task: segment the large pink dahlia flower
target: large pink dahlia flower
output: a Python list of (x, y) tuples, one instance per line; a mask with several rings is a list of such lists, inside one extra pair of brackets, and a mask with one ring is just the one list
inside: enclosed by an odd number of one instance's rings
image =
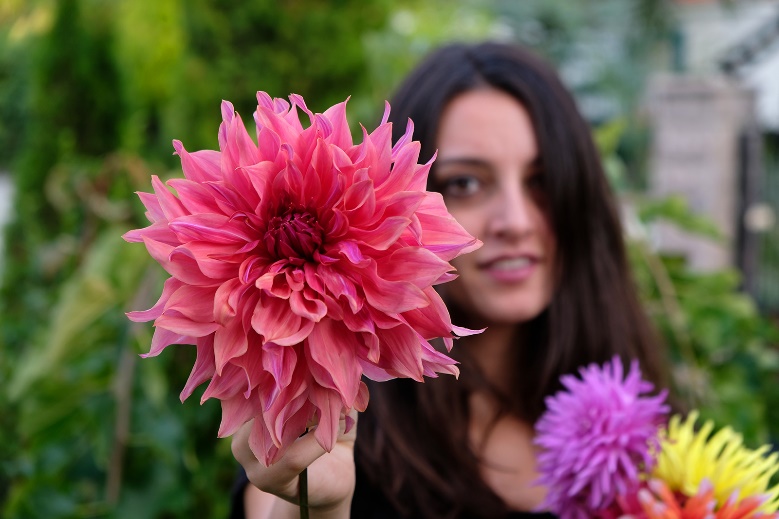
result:
[(544, 505), (564, 519), (588, 519), (594, 517), (608, 516), (608, 508), (615, 505), (617, 497), (631, 495), (638, 491), (641, 475), (655, 464), (654, 454), (659, 448), (658, 431), (669, 409), (664, 403), (667, 391), (652, 396), (653, 385), (642, 379), (637, 360), (631, 363), (629, 372), (625, 376), (622, 362), (616, 357), (601, 367), (595, 364), (580, 369), (581, 378), (570, 375), (562, 376), (561, 381), (565, 389), (546, 399), (547, 410), (536, 425), (536, 444), (543, 449), (538, 456), (539, 483), (545, 485), (548, 491)]
[[(171, 343), (197, 344), (197, 360), (180, 397), (185, 400), (199, 384), (211, 380), (201, 399), (220, 398), (223, 410), (219, 437), (231, 435), (246, 421), (255, 418), (249, 441), (254, 454), (266, 464), (275, 462), (312, 421), (318, 423), (314, 435), (325, 450), (334, 447), (340, 418), (353, 409), (364, 410), (369, 398), (361, 375), (378, 381), (405, 376), (417, 380), (440, 373), (459, 374), (455, 362), (427, 342), (438, 337), (451, 349), (453, 336), (474, 333), (452, 325), (447, 309), (432, 286), (454, 278), (449, 260), (481, 245), (449, 215), (439, 194), (424, 191), (430, 164), (418, 165), (419, 143), (411, 141), (413, 124), (393, 148), (388, 104), (380, 126), (354, 146), (345, 114), (345, 101), (320, 114), (311, 113), (300, 96), (290, 95), (291, 104), (259, 91), (256, 114), (257, 140), (253, 141), (230, 102), (223, 102), (218, 151), (187, 152), (179, 141), (173, 141), (186, 178), (167, 181), (177, 197), (156, 177), (152, 178), (153, 193), (139, 193), (152, 225), (124, 234), (127, 241), (144, 243), (152, 257), (170, 274), (159, 301), (148, 311), (128, 313), (133, 321), (153, 321), (156, 328), (148, 356), (156, 356)], [(305, 129), (300, 123), (298, 109), (306, 113), (312, 123)]]

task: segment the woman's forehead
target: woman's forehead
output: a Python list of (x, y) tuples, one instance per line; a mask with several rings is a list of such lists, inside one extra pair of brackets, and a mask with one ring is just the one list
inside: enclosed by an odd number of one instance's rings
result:
[(461, 94), (451, 100), (443, 111), (439, 125), (436, 145), (439, 150), (439, 160), (443, 161), (457, 158), (462, 159), (471, 159), (477, 157), (503, 157), (511, 155), (522, 160), (535, 160), (537, 153), (537, 143), (530, 116), (522, 105), (510, 95), (496, 89), (478, 89)]

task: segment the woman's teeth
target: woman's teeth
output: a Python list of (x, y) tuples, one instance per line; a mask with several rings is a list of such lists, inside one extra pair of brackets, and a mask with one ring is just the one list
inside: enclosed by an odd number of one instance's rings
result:
[(498, 260), (491, 265), (491, 268), (495, 270), (515, 270), (523, 268), (529, 266), (531, 262), (530, 258), (523, 257), (521, 258), (515, 258)]

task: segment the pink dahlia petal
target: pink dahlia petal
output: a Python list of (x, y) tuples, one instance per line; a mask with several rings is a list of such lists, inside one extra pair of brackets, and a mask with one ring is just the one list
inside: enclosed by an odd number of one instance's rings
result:
[(233, 364), (228, 364), (221, 375), (217, 373), (211, 378), (211, 381), (201, 397), (201, 404), (210, 398), (216, 398), (222, 400), (227, 399), (246, 392), (247, 388), (247, 384), (245, 374), (241, 367)]
[(294, 371), (297, 364), (297, 355), (294, 348), (286, 346), (281, 346), (267, 341), (262, 347), (263, 354), (262, 357), (263, 368), (272, 375), (278, 388), (282, 389), (288, 386), (291, 382)]
[[(281, 299), (288, 299), (292, 296), (293, 289), (287, 281), (287, 277), (286, 273), (273, 272), (271, 271), (264, 274), (255, 281), (256, 288), (263, 290), (273, 297)], [(250, 262), (245, 262), (242, 266), (246, 265), (246, 273), (256, 270), (257, 265)], [(241, 278), (251, 279), (251, 276), (242, 274)]]
[(439, 193), (429, 193), (420, 206), (416, 215), (423, 230), (421, 238), (425, 248), (437, 254), (442, 260), (449, 261), (461, 254), (473, 251), (481, 246), (481, 242), (468, 234), (445, 210), (443, 199)]
[(171, 193), (157, 176), (152, 176), (152, 184), (154, 191), (154, 193), (158, 200), (160, 208), (162, 211), (166, 220), (170, 221), (176, 218), (187, 214), (186, 210), (180, 200)]
[(412, 178), (410, 183), (407, 187), (407, 189), (412, 190), (419, 190), (424, 189), (427, 183), (429, 172), (436, 157), (433, 157), (429, 162), (424, 165), (418, 165), (415, 170)]
[[(313, 387), (304, 377), (303, 369), (296, 369), (290, 384), (284, 388), (268, 395), (261, 392), (261, 398), (263, 405), (263, 416), (275, 445), (281, 446), (283, 438), (289, 434), (288, 427), (288, 422), (299, 414), (300, 410), (308, 410), (307, 421), (312, 417), (313, 409), (309, 404), (310, 394)], [(296, 437), (301, 435), (304, 429), (294, 431)]]
[(300, 193), (302, 196), (302, 200), (310, 200), (318, 198), (322, 190), (321, 179), (330, 175), (330, 171), (333, 169), (333, 157), (331, 147), (322, 139), (317, 139), (313, 155), (303, 178), (302, 189)]
[(197, 355), (195, 363), (184, 388), (179, 396), (182, 402), (190, 396), (196, 387), (208, 380), (214, 375), (215, 371), (213, 344), (213, 336), (206, 337), (197, 339)]
[(231, 178), (231, 174), (240, 166), (258, 163), (260, 158), (257, 147), (249, 135), (240, 117), (237, 113), (229, 113), (233, 108), (230, 103), (223, 103), (223, 125), (225, 130), (224, 143), (222, 146), (221, 165), (222, 175), (226, 178)]
[(377, 275), (367, 275), (363, 278), (365, 295), (371, 306), (384, 313), (395, 314), (413, 310), (429, 305), (429, 299), (417, 286), (409, 281), (390, 281), (383, 279)]
[(219, 286), (214, 295), (214, 321), (223, 325), (230, 323), (234, 317), (238, 314), (240, 307), (240, 302), (242, 297), (247, 291), (246, 287), (237, 279), (231, 279)]
[(317, 409), (319, 418), (317, 427), (314, 434), (321, 446), (327, 451), (331, 451), (334, 445), (338, 434), (339, 422), (343, 406), (341, 396), (335, 391), (318, 386), (313, 386), (311, 397), (312, 402)]
[(212, 190), (203, 184), (185, 179), (171, 179), (166, 183), (177, 192), (183, 207), (191, 214), (219, 212), (219, 208), (214, 199), (212, 194)]
[(280, 458), (283, 454), (278, 447), (274, 444), (269, 431), (264, 420), (255, 418), (254, 422), (251, 429), (248, 443), (253, 453), (258, 453), (259, 456), (258, 460), (265, 464), (266, 466), (270, 465)]
[[(314, 364), (309, 366), (315, 378), (320, 385), (337, 390), (341, 396), (345, 406), (350, 407), (355, 400), (360, 387), (361, 370), (355, 351), (358, 344), (357, 337), (348, 333), (348, 329), (341, 323), (326, 318), (315, 326), (307, 342), (308, 347), (306, 351)], [(321, 366), (322, 370), (318, 370), (316, 366)]]
[(363, 222), (367, 220), (370, 221), (374, 217), (376, 209), (376, 200), (373, 180), (369, 178), (354, 183), (346, 190), (343, 201), (345, 213), (352, 220)]
[[(209, 382), (202, 399), (215, 398), (222, 400), (223, 418), (218, 435), (228, 435), (253, 417), (250, 445), (258, 459), (267, 465), (278, 459), (313, 420), (316, 424), (315, 438), (327, 450), (333, 447), (342, 417), (351, 428), (351, 409), (364, 410), (369, 398), (362, 376), (376, 380), (458, 373), (455, 362), (426, 342), (440, 338), (449, 349), (455, 337), (475, 332), (455, 327), (432, 285), (454, 278), (449, 260), (480, 245), (447, 212), (440, 195), (423, 190), (431, 164), (417, 165), (420, 145), (412, 140), (412, 122), (401, 140), (392, 146), (388, 104), (382, 122), (371, 134), (363, 128), (363, 142), (354, 146), (345, 113), (345, 101), (320, 114), (311, 112), (301, 96), (292, 95), (289, 102), (258, 92), (256, 113), (257, 139), (253, 140), (231, 103), (224, 101), (218, 135), (219, 151), (187, 151), (181, 142), (173, 141), (186, 178), (169, 181), (167, 187), (158, 177), (152, 177), (152, 193), (139, 193), (151, 225), (124, 234), (127, 241), (143, 242), (152, 257), (171, 275), (158, 302), (149, 310), (127, 314), (133, 321), (155, 320), (156, 329), (148, 356), (157, 355), (171, 343), (197, 343), (197, 359), (180, 398), (188, 398), (198, 384)], [(300, 121), (301, 112), (308, 121), (306, 128)]]
[[(283, 422), (279, 422), (281, 432), (275, 439), (275, 442), (269, 450), (267, 454), (263, 453), (264, 458), (267, 464), (273, 463), (283, 456), (287, 449), (299, 436), (299, 431), (305, 431), (307, 426), (314, 414), (314, 407), (311, 403), (309, 398), (302, 395), (291, 401), (289, 407), (290, 411), (294, 409), (294, 413), (290, 413)], [(274, 440), (272, 436), (270, 440)]]
[(318, 322), (327, 314), (327, 305), (321, 300), (313, 298), (309, 298), (304, 291), (297, 291), (291, 293), (289, 300), (289, 306), (291, 311), (301, 317), (314, 322)]
[(410, 191), (409, 187), (414, 181), (414, 177), (417, 173), (417, 162), (420, 150), (420, 142), (414, 141), (401, 148), (394, 158), (394, 165), (391, 174), (386, 181), (376, 188), (380, 197), (386, 193), (392, 193), (404, 191)]
[(333, 129), (330, 136), (329, 141), (332, 145), (342, 149), (348, 149), (353, 145), (351, 133), (346, 116), (346, 101), (333, 106), (327, 109), (323, 115), (332, 123)]
[(361, 358), (358, 361), (362, 367), (364, 375), (369, 379), (379, 382), (382, 382), (398, 378), (398, 376), (394, 374), (390, 374), (387, 370), (379, 367), (371, 361), (368, 361)]
[(175, 278), (189, 285), (206, 286), (213, 284), (213, 279), (205, 276), (199, 268), (196, 262), (188, 252), (148, 238), (143, 237), (143, 242), (151, 256), (170, 274)]
[(353, 228), (350, 233), (352, 238), (365, 244), (372, 249), (380, 251), (385, 250), (395, 243), (411, 222), (409, 218), (398, 216), (394, 216), (382, 220), (378, 227), (371, 229), (363, 229)]
[(358, 359), (366, 359), (371, 362), (378, 363), (381, 358), (381, 345), (375, 331), (370, 331), (361, 334), (362, 344), (357, 348)]
[(183, 243), (193, 241), (208, 242), (218, 244), (224, 244), (245, 243), (252, 240), (244, 226), (227, 216), (216, 214), (199, 214), (180, 217), (169, 223), (169, 227), (178, 235)]
[(357, 312), (362, 308), (363, 302), (353, 282), (346, 276), (328, 267), (320, 265), (317, 272), (319, 276), (323, 281), (327, 289), (336, 299), (343, 298), (348, 304), (353, 313)]
[(354, 407), (357, 411), (362, 412), (366, 410), (369, 402), (369, 393), (367, 385), (361, 381), (360, 386), (357, 397), (354, 403)]
[(435, 350), (432, 346), (423, 346), (422, 353), (423, 375), (429, 377), (436, 378), (438, 373), (446, 373), (458, 377), (459, 375), (459, 370), (452, 359), (440, 352)]
[(356, 314), (348, 310), (344, 312), (341, 319), (350, 332), (366, 332), (372, 334), (375, 332), (375, 324), (367, 310), (363, 308), (359, 310)]
[(377, 330), (378, 339), (385, 344), (378, 365), (397, 377), (411, 378), (421, 382), (423, 378), (422, 350), (418, 336), (409, 326), (400, 326), (387, 330)]
[(168, 278), (164, 284), (162, 293), (156, 304), (148, 310), (142, 311), (128, 312), (127, 315), (129, 319), (135, 322), (144, 322), (155, 319), (161, 315), (165, 306), (173, 293), (183, 286), (185, 286), (182, 282), (174, 278)]
[(335, 248), (335, 251), (347, 259), (351, 263), (359, 267), (365, 267), (369, 265), (370, 259), (363, 255), (359, 243), (349, 240), (339, 241)]
[(218, 181), (220, 178), (220, 153), (210, 150), (203, 150), (192, 153), (188, 153), (180, 141), (174, 139), (173, 146), (181, 160), (183, 173), (187, 179), (199, 183), (203, 183), (211, 181)]
[(244, 423), (261, 413), (261, 406), (258, 398), (246, 398), (243, 394), (239, 394), (232, 397), (221, 400), (222, 412), (222, 419), (217, 436), (222, 438), (233, 435)]
[(255, 164), (241, 167), (242, 172), (251, 184), (251, 190), (257, 195), (252, 200), (256, 199), (255, 205), (249, 207), (257, 208), (268, 191), (268, 185), (271, 179), (275, 178), (280, 170), (278, 166), (274, 163), (269, 161), (265, 161)]
[(175, 246), (180, 243), (175, 233), (168, 227), (168, 222), (163, 220), (143, 229), (134, 230), (128, 232), (123, 235), (124, 239), (129, 242), (143, 242), (143, 238), (147, 238), (170, 246)]
[(214, 333), (214, 352), (216, 369), (217, 373), (221, 374), (225, 365), (226, 365), (234, 359), (245, 354), (249, 346), (249, 343), (246, 332), (239, 319), (234, 319), (228, 324), (217, 328)]
[(272, 342), (281, 345), (293, 345), (303, 341), (310, 334), (314, 327), (314, 322), (304, 318), (290, 311), (288, 302), (263, 295), (255, 308), (252, 318), (252, 327), (259, 334), (263, 336), (265, 341)]
[(183, 247), (188, 251), (195, 261), (200, 271), (208, 278), (212, 280), (227, 280), (235, 278), (240, 267), (238, 262), (243, 255), (235, 252), (236, 246), (233, 244), (220, 244), (205, 242), (198, 242), (190, 241)]
[[(147, 209), (146, 216), (151, 222), (166, 221), (166, 218), (160, 204), (160, 202), (156, 195), (148, 193), (139, 192), (138, 195), (146, 209)], [(134, 241), (140, 241), (139, 239)]]
[(272, 375), (263, 369), (264, 365), (263, 356), (264, 351), (260, 346), (259, 338), (254, 334), (250, 334), (248, 338), (249, 346), (244, 354), (231, 360), (231, 364), (241, 368), (245, 374), (246, 386), (244, 393), (244, 398), (249, 398), (249, 394), (257, 388), (267, 388), (273, 383)]
[(235, 191), (233, 187), (222, 183), (210, 183), (206, 186), (213, 192), (214, 199), (222, 214), (231, 216), (242, 211), (248, 211), (252, 209), (241, 195)]
[(172, 344), (191, 344), (195, 342), (194, 338), (163, 328), (156, 328), (152, 338), (151, 347), (149, 352), (141, 355), (142, 358), (153, 357), (158, 355), (168, 346)]
[(198, 323), (211, 324), (214, 320), (214, 297), (216, 289), (212, 287), (205, 287), (186, 285), (181, 285), (169, 298), (165, 306), (165, 311), (175, 311), (187, 318)]
[[(404, 135), (396, 142), (391, 151), (393, 158), (396, 158), (400, 150), (410, 143), (413, 135), (414, 124), (412, 120), (408, 119)], [(385, 117), (389, 114), (385, 112)]]
[[(242, 200), (241, 204), (248, 208), (255, 208), (260, 204), (262, 192), (258, 192), (258, 185), (253, 181), (251, 173), (247, 170), (249, 166), (236, 166), (224, 180), (235, 192), (239, 193)], [(259, 186), (261, 189), (263, 186), (261, 182)]]
[(412, 220), (412, 225), (415, 219), (417, 210), (427, 197), (427, 193), (423, 192), (410, 191), (394, 193), (391, 197), (386, 200), (386, 207), (382, 216), (388, 217), (395, 216), (406, 217)]
[(288, 119), (285, 117), (278, 117), (279, 113), (275, 112), (275, 108), (271, 109), (261, 104), (255, 113), (255, 120), (258, 128), (270, 130), (277, 134), (283, 143), (297, 144), (298, 137), (301, 133), (302, 128), (293, 108), (288, 113), (296, 115)]
[(447, 312), (444, 317), (437, 311), (437, 307), (433, 305), (429, 305), (428, 307), (412, 310), (404, 313), (401, 318), (410, 326), (417, 331), (420, 335), (428, 340), (439, 337), (448, 337), (452, 330), (452, 326)]
[(375, 150), (375, 161), (376, 167), (372, 169), (372, 178), (377, 186), (386, 182), (393, 174), (390, 166), (393, 159), (393, 155), (391, 145), (392, 129), (392, 125), (387, 123), (383, 123), (369, 135), (370, 140)]
[(379, 265), (378, 274), (381, 278), (391, 281), (411, 280), (418, 288), (424, 288), (433, 284), (445, 273), (454, 269), (451, 265), (426, 249), (406, 247), (394, 251), (387, 259)]
[(270, 163), (274, 162), (270, 159), (277, 157), (281, 149), (281, 141), (278, 135), (274, 132), (268, 129), (260, 129), (258, 132), (258, 149), (262, 158)]
[(203, 337), (214, 333), (220, 326), (214, 322), (197, 322), (176, 312), (172, 311), (165, 313), (155, 320), (155, 326), (165, 329), (180, 335), (194, 337)]

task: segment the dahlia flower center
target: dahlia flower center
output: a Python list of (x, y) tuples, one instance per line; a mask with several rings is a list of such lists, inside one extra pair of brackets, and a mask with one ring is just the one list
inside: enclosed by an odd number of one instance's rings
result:
[(316, 217), (307, 211), (289, 209), (285, 214), (271, 218), (264, 238), (267, 250), (273, 252), (278, 259), (286, 258), (304, 260), (312, 260), (315, 251), (319, 250), (324, 240), (324, 232)]

